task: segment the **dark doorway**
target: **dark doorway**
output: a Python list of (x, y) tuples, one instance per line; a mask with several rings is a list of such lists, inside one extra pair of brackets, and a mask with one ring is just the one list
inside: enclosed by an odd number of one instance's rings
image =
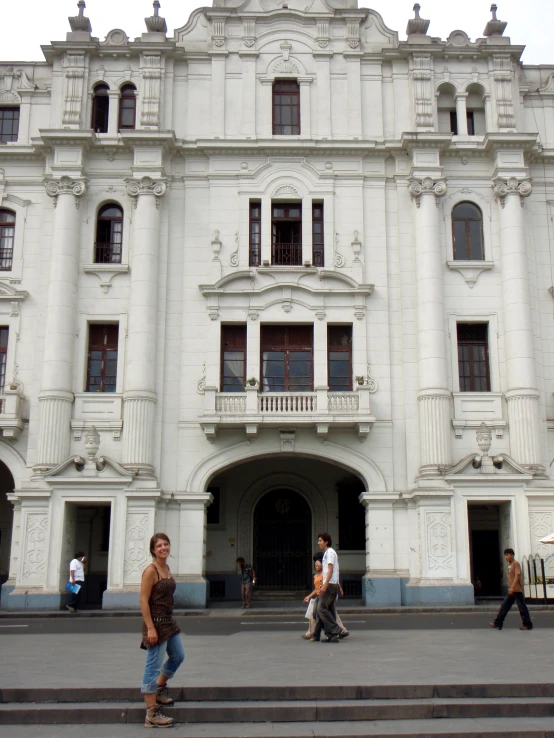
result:
[(310, 588), (311, 566), (311, 511), (305, 499), (299, 493), (286, 489), (278, 489), (267, 493), (257, 504), (254, 515), (254, 567), (257, 573), (259, 588), (265, 590), (304, 590)]
[(500, 556), (500, 542), (498, 530), (472, 530), (471, 538), (472, 580), (474, 584), (476, 596), (491, 597), (501, 595), (502, 577), (502, 566)]
[(0, 461), (0, 585), (5, 582), (8, 578), (10, 562), (11, 544), (13, 521), (13, 508), (12, 503), (8, 501), (7, 495), (13, 492), (14, 488), (14, 480), (7, 466)]

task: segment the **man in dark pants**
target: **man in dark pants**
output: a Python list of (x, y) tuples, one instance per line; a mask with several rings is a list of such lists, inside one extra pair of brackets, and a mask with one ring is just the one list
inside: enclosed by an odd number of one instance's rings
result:
[(514, 602), (516, 601), (523, 623), (519, 630), (531, 630), (533, 627), (525, 600), (524, 592), (522, 571), (520, 563), (514, 559), (515, 554), (513, 549), (509, 548), (504, 550), (504, 556), (508, 564), (508, 593), (503, 602), (499, 612), (494, 621), (489, 623), (490, 627), (501, 630), (505, 619)]
[(331, 643), (338, 643), (341, 632), (341, 629), (336, 620), (335, 604), (339, 590), (339, 572), (338, 557), (332, 546), (332, 540), (329, 533), (321, 533), (318, 538), (318, 547), (324, 552), (322, 561), (323, 567), (323, 582), (319, 596), (318, 609), (318, 622), (311, 641), (319, 641), (322, 627), (327, 637), (327, 641)]

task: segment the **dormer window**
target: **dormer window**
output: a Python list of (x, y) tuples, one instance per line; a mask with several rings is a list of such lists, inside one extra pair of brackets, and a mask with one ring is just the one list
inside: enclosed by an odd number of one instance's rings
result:
[(273, 135), (300, 135), (300, 89), (297, 80), (276, 80), (273, 85)]
[(101, 83), (95, 86), (93, 95), (92, 118), (91, 125), (95, 133), (108, 133), (109, 105), (109, 87), (105, 84)]
[(19, 122), (20, 112), (19, 107), (0, 107), (0, 142), (13, 142), (17, 141), (18, 135)]

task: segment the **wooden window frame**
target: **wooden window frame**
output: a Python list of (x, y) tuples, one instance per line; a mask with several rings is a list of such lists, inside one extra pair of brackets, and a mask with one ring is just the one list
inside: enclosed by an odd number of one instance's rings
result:
[[(270, 325), (262, 325), (260, 339), (260, 366), (261, 388), (261, 392), (290, 392), (295, 393), (312, 392), (314, 385), (314, 347), (313, 324), (305, 324), (301, 325), (293, 324), (276, 326)], [(309, 389), (291, 389), (290, 376), (290, 354), (293, 352), (303, 352), (310, 353), (310, 384)], [(281, 352), (285, 354), (284, 361), (284, 374), (283, 379), (284, 389), (274, 390), (270, 388), (266, 389), (265, 383), (264, 366), (264, 352)], [(303, 343), (299, 343), (291, 342), (291, 334), (295, 328), (311, 328), (311, 333), (310, 340)], [(283, 344), (269, 340), (264, 336), (272, 327), (277, 327), (283, 330), (284, 338)]]
[[(5, 384), (7, 369), (7, 365), (9, 342), (9, 326), (0, 326), (0, 394), (3, 394), (5, 389)], [(0, 402), (0, 413), (3, 410)]]
[[(6, 142), (4, 143), (15, 142), (18, 140), (20, 119), (20, 106), (0, 106), (0, 142)], [(10, 133), (4, 133), (4, 122), (9, 120), (12, 121), (11, 129), (12, 129)], [(13, 117), (4, 117), (4, 113), (13, 113)]]
[[(117, 384), (117, 369), (119, 357), (119, 323), (91, 323), (89, 326), (87, 358), (87, 370), (86, 393), (107, 393), (111, 394), (116, 392)], [(102, 355), (101, 361), (102, 367), (100, 377), (100, 385), (91, 389), (91, 352), (96, 352), (100, 351)], [(107, 375), (106, 371), (108, 358), (107, 353), (114, 350), (116, 354), (115, 361), (115, 372), (113, 375), (113, 384), (107, 385), (106, 383)], [(105, 329), (104, 338), (102, 342), (94, 342), (93, 334), (96, 329)], [(108, 343), (107, 329), (115, 327), (117, 331), (114, 341)], [(108, 385), (111, 389), (105, 389)]]
[[(109, 93), (109, 86), (104, 83), (99, 83), (94, 87), (92, 104), (91, 127), (95, 133), (107, 133), (109, 124), (109, 108), (110, 104)], [(104, 120), (101, 126), (96, 125), (99, 114), (99, 99), (106, 100), (106, 107), (103, 113)]]
[[(302, 202), (286, 202), (272, 201), (271, 205), (272, 259), (272, 265), (281, 266), (302, 266)], [(296, 224), (296, 234), (292, 236), (292, 241), (287, 241), (277, 240), (277, 231), (279, 223), (285, 223)], [(274, 212), (277, 208), (283, 210), (285, 214), (282, 216), (275, 216)], [(291, 209), (298, 210), (300, 214), (297, 216), (290, 216)]]
[[(119, 203), (106, 203), (99, 209), (96, 220), (95, 263), (112, 264), (122, 264), (123, 235), (123, 225), (124, 213), (123, 209)], [(110, 223), (109, 232), (109, 240), (104, 240), (101, 236), (102, 225)], [(120, 216), (107, 216), (103, 214), (110, 209), (118, 209), (120, 212)], [(119, 233), (113, 226), (120, 225), (120, 229)], [(115, 235), (119, 235), (119, 241), (114, 239)]]
[[(221, 326), (221, 340), (220, 363), (220, 384), (221, 392), (232, 394), (236, 392), (243, 392), (246, 381), (247, 347), (247, 328), (246, 324), (230, 324)], [(243, 373), (241, 386), (235, 385), (237, 389), (226, 389), (226, 386), (232, 387), (232, 384), (227, 385), (225, 381), (226, 342), (226, 334), (229, 336), (240, 336), (240, 340), (229, 344), (229, 353), (243, 353)]]
[[(261, 257), (262, 213), (262, 204), (260, 200), (249, 200), (249, 266), (260, 266), (261, 262)], [(253, 214), (256, 209), (258, 210), (258, 216), (255, 218)], [(258, 241), (256, 244), (256, 236), (258, 236)], [(255, 232), (257, 228), (257, 233)]]
[[(315, 267), (324, 267), (324, 205), (323, 201), (319, 202), (312, 201), (312, 265)], [(320, 225), (321, 233), (316, 233), (316, 225)], [(316, 216), (316, 210), (320, 208), (320, 216)]]
[[(132, 84), (126, 84), (121, 87), (119, 100), (118, 123), (118, 130), (134, 130), (136, 127), (136, 111), (137, 107), (136, 94), (136, 87)], [(126, 110), (133, 110), (133, 121), (132, 125), (122, 125), (123, 112)], [(124, 107), (124, 103), (129, 100), (133, 100), (133, 105), (128, 107)]]
[[(353, 330), (352, 325), (333, 325), (331, 324), (327, 326), (327, 358), (328, 380), (329, 392), (353, 392), (353, 372), (352, 349), (352, 344)], [(341, 385), (337, 387), (332, 387), (331, 365), (332, 361), (331, 356), (332, 351), (334, 353), (343, 353), (347, 354), (350, 369), (348, 377), (349, 385)], [(349, 329), (350, 335), (350, 341), (349, 345), (331, 345), (330, 338), (333, 329), (341, 329), (339, 330)]]
[[(489, 351), (489, 324), (480, 322), (476, 323), (460, 322), (457, 325), (458, 376), (459, 378), (459, 392), (491, 392), (491, 381)], [(467, 329), (469, 327), (474, 328), (477, 326), (484, 326), (486, 333), (486, 339), (478, 339), (460, 338), (460, 334), (462, 327)], [(476, 374), (475, 369), (476, 359), (475, 354), (471, 349), (477, 347), (484, 348), (484, 360), (485, 374)], [(461, 369), (462, 363), (467, 363), (469, 367), (469, 375), (462, 374)], [(463, 356), (463, 348), (469, 348), (467, 359)], [(485, 390), (480, 386), (483, 379), (485, 383)]]
[[(0, 218), (6, 215), (12, 218), (12, 222), (2, 222), (0, 219), (0, 271), (11, 271), (13, 267), (13, 257), (15, 242), (16, 214), (11, 210), (0, 207)], [(9, 242), (10, 246), (3, 246), (4, 241)], [(12, 231), (9, 235), (8, 231)]]
[[(481, 208), (471, 201), (464, 200), (456, 203), (452, 209), (451, 218), (453, 257), (454, 261), (482, 261), (485, 259), (484, 248), (483, 214)], [(472, 251), (471, 230), (469, 224), (472, 222), (480, 222), (480, 232), (481, 246), (480, 250), (481, 254), (479, 260), (472, 257)], [(454, 224), (457, 222), (465, 222), (465, 255), (463, 259), (458, 256)], [(457, 208), (464, 205), (469, 205), (477, 209), (481, 217), (470, 218), (472, 217), (456, 217), (455, 213)]]
[[(301, 131), (300, 110), (300, 87), (296, 79), (276, 79), (273, 84), (272, 89), (272, 129), (273, 135), (300, 135)], [(294, 110), (296, 113), (296, 122), (288, 124), (279, 123), (275, 121), (278, 117), (282, 119), (281, 111), (290, 107), (292, 121), (294, 117)], [(292, 100), (290, 104), (281, 103), (281, 95), (291, 96)], [(287, 128), (293, 129), (288, 131), (282, 130)], [(279, 111), (279, 116), (276, 112)]]

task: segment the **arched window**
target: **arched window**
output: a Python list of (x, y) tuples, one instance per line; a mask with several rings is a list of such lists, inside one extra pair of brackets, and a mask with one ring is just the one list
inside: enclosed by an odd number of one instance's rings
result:
[(0, 271), (10, 271), (12, 268), (16, 218), (14, 213), (8, 210), (0, 209)]
[(119, 103), (119, 130), (126, 129), (135, 129), (136, 113), (136, 90), (135, 86), (131, 84), (127, 84), (121, 88), (121, 93)]
[(273, 135), (300, 135), (300, 89), (297, 80), (276, 80), (273, 85)]
[(95, 263), (100, 263), (117, 264), (121, 263), (122, 251), (123, 211), (118, 205), (112, 203), (104, 206), (99, 210), (97, 218), (96, 230)]
[(108, 97), (109, 88), (107, 84), (101, 83), (95, 86), (93, 95), (92, 118), (92, 128), (97, 133), (108, 133), (109, 104), (109, 95)]
[(470, 202), (461, 202), (456, 205), (452, 212), (452, 226), (454, 254), (454, 260), (484, 260), (483, 235), (483, 219), (481, 210), (474, 204)]

